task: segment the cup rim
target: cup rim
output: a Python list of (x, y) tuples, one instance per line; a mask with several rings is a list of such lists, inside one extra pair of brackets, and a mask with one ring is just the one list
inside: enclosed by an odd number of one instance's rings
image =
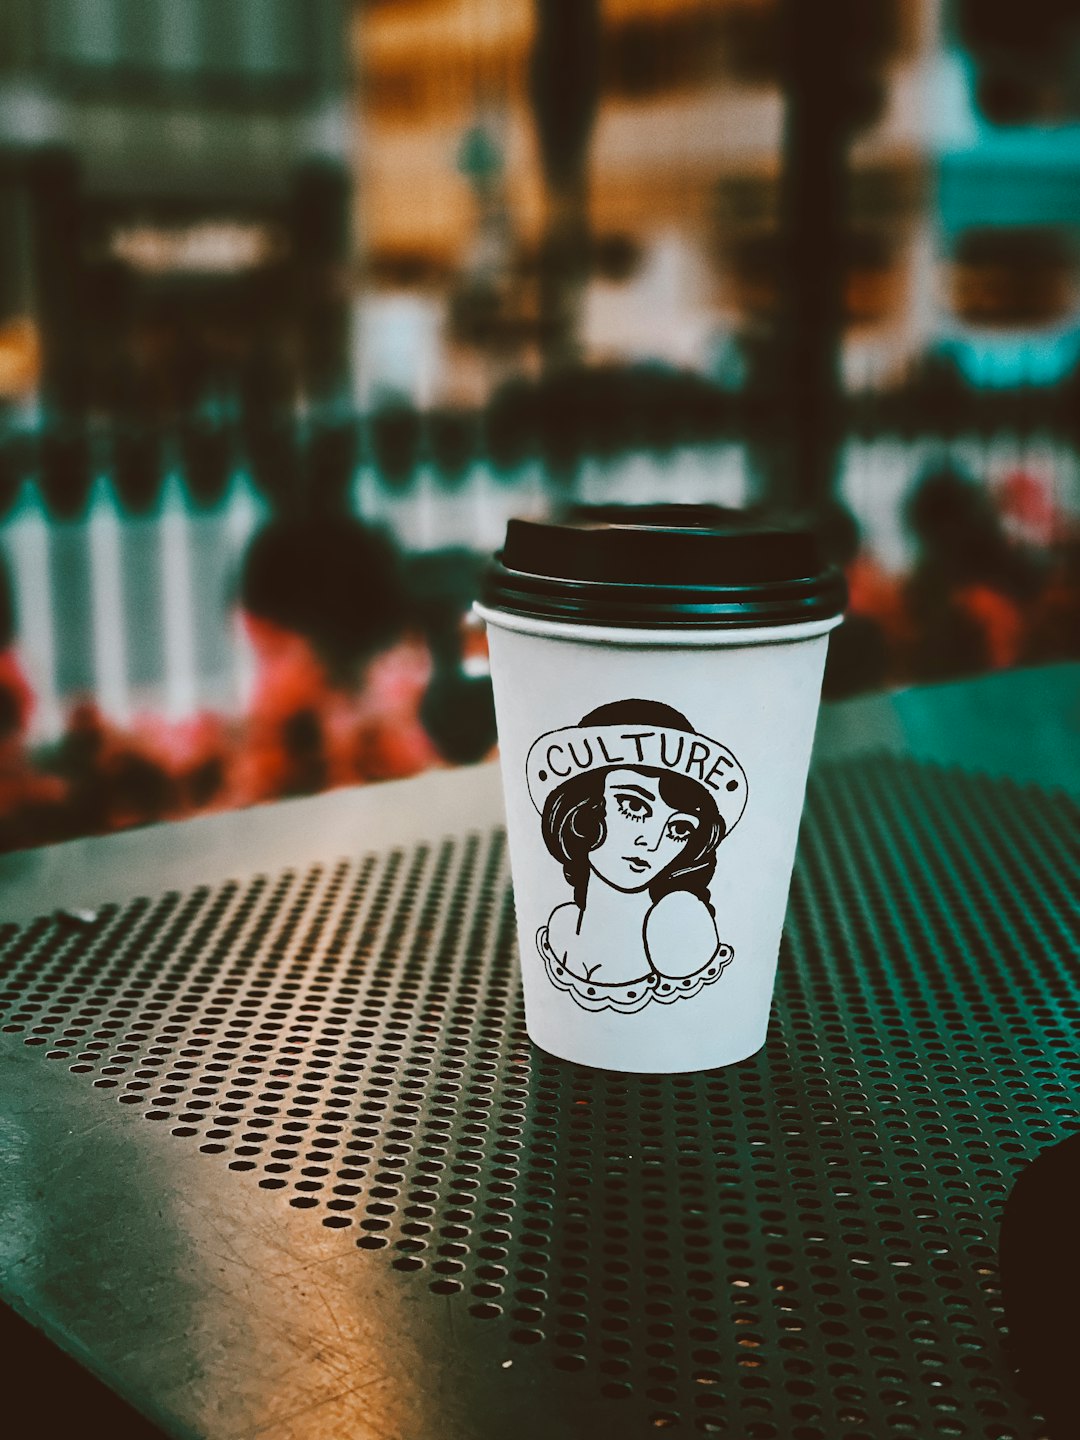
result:
[(839, 625), (845, 617), (839, 614), (785, 624), (734, 628), (720, 626), (692, 628), (610, 626), (535, 617), (495, 608), (476, 600), (472, 607), (473, 612), (488, 625), (515, 633), (587, 644), (636, 648), (674, 648), (707, 649), (793, 643), (823, 636)]

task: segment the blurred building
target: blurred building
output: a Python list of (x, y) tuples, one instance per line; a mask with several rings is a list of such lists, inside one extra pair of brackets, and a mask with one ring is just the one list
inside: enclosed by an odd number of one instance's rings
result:
[(936, 72), (935, 107), (929, 119), (929, 138), (937, 168), (936, 216), (944, 265), (939, 343), (971, 384), (992, 391), (1057, 385), (1075, 371), (1080, 357), (1080, 62), (1080, 8), (1066, 0), (1037, 0), (1021, 7), (997, 0), (952, 0), (943, 11)]
[(19, 346), (30, 364), (0, 367), (0, 389), (10, 397), (38, 388), (47, 406), (64, 411), (149, 412), (196, 406), (239, 387), (277, 404), (340, 386), (345, 361), (347, 225), (346, 18), (338, 0), (6, 0), (0, 11), (0, 316), (12, 352)]
[[(508, 517), (585, 504), (678, 502), (804, 506), (850, 575), (853, 619), (833, 639), (830, 695), (1073, 655), (1080, 636), (1080, 7), (1070, 0), (588, 0), (0, 0), (0, 831), (0, 846), (477, 757), (492, 735), (481, 642), (464, 621), (485, 556), (501, 542)], [(394, 585), (371, 587), (377, 554), (393, 556)]]
[[(585, 351), (590, 359), (660, 358), (724, 375), (730, 367), (729, 337), (758, 336), (775, 321), (780, 299), (780, 210), (787, 69), (780, 0), (603, 0), (594, 117), (587, 143), (587, 200), (592, 262), (583, 320)], [(529, 77), (545, 7), (528, 0), (385, 0), (357, 6), (355, 33), (361, 71), (358, 203), (369, 268), (377, 287), (445, 295), (469, 286), (484, 267), (501, 282), (503, 337), (528, 357), (530, 299), (545, 209), (536, 94)], [(920, 344), (924, 327), (914, 295), (927, 171), (921, 98), (936, 37), (935, 0), (886, 0), (859, 8), (869, 18), (851, 44), (861, 86), (852, 96), (852, 178), (844, 268), (846, 309), (854, 346), (886, 330), (892, 359)]]

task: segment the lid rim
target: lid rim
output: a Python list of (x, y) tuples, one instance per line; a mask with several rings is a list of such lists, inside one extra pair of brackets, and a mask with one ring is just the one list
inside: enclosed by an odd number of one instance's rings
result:
[(766, 576), (759, 580), (737, 580), (721, 585), (705, 580), (617, 580), (588, 579), (584, 576), (568, 575), (540, 575), (534, 570), (520, 570), (504, 562), (501, 550), (496, 551), (491, 567), (507, 575), (518, 577), (525, 582), (535, 582), (541, 585), (563, 585), (614, 586), (626, 590), (720, 590), (759, 590), (771, 585), (816, 585), (834, 566), (817, 573), (808, 572), (803, 575)]
[(544, 592), (557, 587), (578, 589), (599, 595), (605, 591), (624, 593), (632, 597), (670, 593), (713, 595), (763, 594), (776, 590), (791, 591), (799, 588), (816, 589), (840, 573), (834, 566), (818, 574), (766, 578), (758, 582), (738, 581), (721, 584), (694, 581), (683, 583), (675, 580), (651, 582), (643, 582), (540, 575), (534, 572), (520, 571), (504, 565), (498, 552), (488, 571), (488, 579), (502, 580), (504, 576), (522, 590)]

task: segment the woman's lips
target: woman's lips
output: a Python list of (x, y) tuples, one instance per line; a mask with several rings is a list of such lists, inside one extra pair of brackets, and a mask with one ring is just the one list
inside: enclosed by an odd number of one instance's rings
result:
[(626, 856), (622, 858), (639, 874), (650, 869), (651, 867), (650, 863), (637, 856)]

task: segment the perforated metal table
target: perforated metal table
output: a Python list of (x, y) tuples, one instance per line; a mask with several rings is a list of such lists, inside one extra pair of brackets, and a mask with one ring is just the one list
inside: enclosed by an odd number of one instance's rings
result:
[(466, 1440), (686, 1433), (760, 1440), (881, 1440), (888, 1436), (1034, 1440), (1043, 1428), (1015, 1387), (1004, 1353), (994, 1251), (1001, 1206), (1019, 1169), (1042, 1148), (1080, 1127), (1076, 894), (1079, 671), (1074, 667), (836, 709), (822, 725), (788, 915), (778, 996), (766, 1052), (730, 1070), (672, 1078), (583, 1071), (534, 1051), (524, 1034), (496, 771), (488, 767), (13, 857), (0, 863), (0, 1297), (171, 1435)]

